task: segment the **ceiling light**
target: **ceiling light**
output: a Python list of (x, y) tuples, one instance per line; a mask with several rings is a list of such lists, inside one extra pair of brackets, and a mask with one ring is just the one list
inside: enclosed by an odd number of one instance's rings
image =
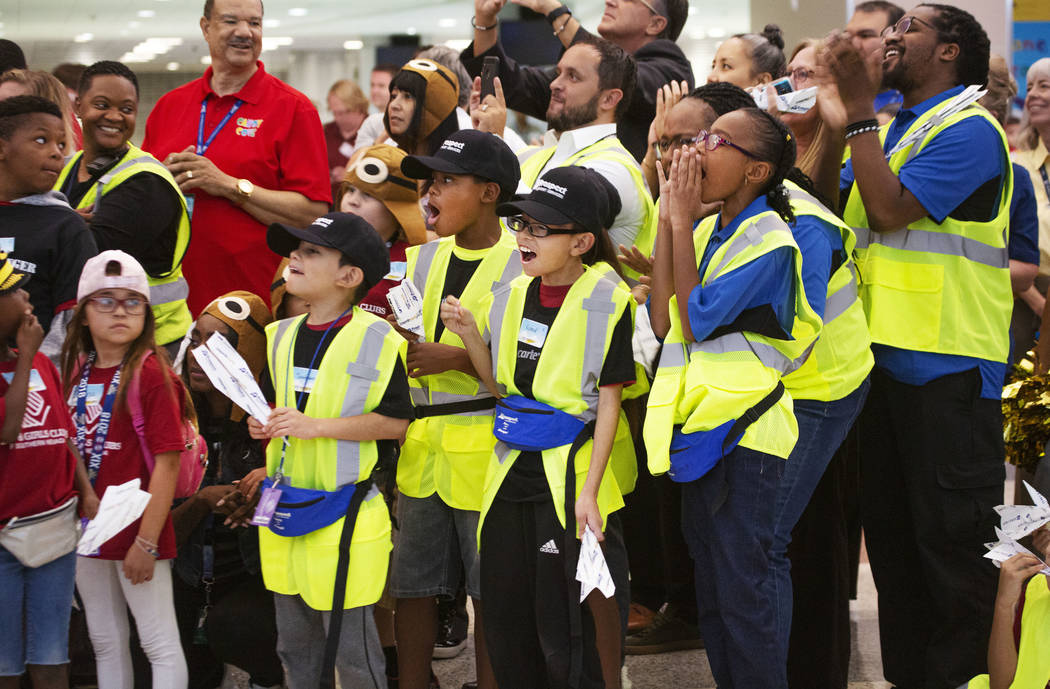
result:
[(276, 28), (280, 26), (280, 20), (276, 19), (264, 19), (263, 24), (264, 28)]
[(85, 43), (93, 40), (94, 36), (91, 32), (87, 32), (85, 33), (78, 34), (73, 38), (74, 42), (79, 43)]
[(262, 42), (262, 51), (266, 51), (273, 50), (277, 48), (291, 45), (293, 42), (293, 38), (285, 36), (283, 37), (263, 37)]
[(308, 13), (308, 9), (301, 7), (293, 7), (288, 10), (289, 16), (300, 17), (306, 16)]
[(473, 42), (469, 39), (452, 39), (445, 41), (444, 45), (458, 52), (462, 52)]
[(697, 13), (698, 9), (694, 6), (690, 6), (688, 10), (688, 15), (693, 15)]
[[(166, 64), (166, 71), (177, 71), (180, 66), (178, 62), (170, 62)], [(160, 1), (166, 1), (164, 0), (157, 0)]]
[(707, 30), (707, 35), (712, 38), (723, 38), (726, 34), (726, 30), (721, 27), (712, 27)]
[(137, 16), (141, 18), (151, 18), (155, 16), (155, 11), (151, 10), (141, 10), (137, 12)]
[(200, 60), (201, 64), (205, 65), (209, 65), (212, 63), (212, 59), (210, 55), (205, 55), (200, 58)]
[(416, 28), (417, 27), (407, 27), (405, 31), (406, 34), (412, 36), (416, 35), (418, 32)]
[(353, 40), (348, 40), (343, 43), (343, 48), (348, 51), (355, 50), (361, 50), (364, 46), (364, 42), (361, 40)]
[(442, 18), (438, 20), (437, 25), (442, 28), (454, 28), (457, 24), (457, 20), (454, 18)]

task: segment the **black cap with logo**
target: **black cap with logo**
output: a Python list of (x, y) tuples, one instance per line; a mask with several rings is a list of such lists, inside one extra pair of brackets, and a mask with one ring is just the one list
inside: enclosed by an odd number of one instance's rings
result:
[(389, 251), (385, 243), (369, 222), (354, 213), (332, 212), (318, 218), (306, 228), (298, 228), (279, 223), (270, 224), (267, 233), (267, 244), (271, 250), (285, 258), (304, 241), (338, 250), (343, 253), (352, 264), (363, 271), (365, 286), (369, 289), (390, 272)]
[(433, 171), (473, 175), (497, 183), (504, 193), (513, 193), (520, 179), (520, 165), (510, 147), (500, 138), (490, 133), (465, 128), (454, 133), (445, 140), (433, 156), (407, 156), (401, 163), (402, 172), (409, 177), (417, 179), (428, 179)]
[(554, 225), (558, 224), (575, 223), (585, 231), (597, 234), (610, 227), (621, 208), (619, 195), (614, 186), (599, 173), (588, 168), (573, 166), (551, 168), (534, 184), (531, 193), (497, 207), (497, 215), (506, 216), (525, 214), (542, 223)]

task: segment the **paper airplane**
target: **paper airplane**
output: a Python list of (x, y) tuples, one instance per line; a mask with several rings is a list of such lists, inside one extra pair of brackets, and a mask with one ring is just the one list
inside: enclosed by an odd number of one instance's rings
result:
[(100, 546), (112, 538), (138, 519), (144, 511), (152, 496), (140, 488), (140, 479), (136, 478), (123, 484), (108, 487), (103, 494), (96, 517), (87, 523), (76, 550), (79, 555), (89, 556), (98, 552)]
[(576, 574), (576, 578), (581, 584), (580, 602), (582, 603), (592, 590), (598, 589), (607, 598), (611, 598), (615, 592), (615, 587), (604, 555), (593, 531), (587, 525), (583, 534)]

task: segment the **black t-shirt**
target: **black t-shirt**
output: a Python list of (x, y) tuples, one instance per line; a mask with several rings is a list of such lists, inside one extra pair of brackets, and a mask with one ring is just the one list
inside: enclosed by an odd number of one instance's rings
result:
[[(169, 273), (176, 246), (178, 229), (183, 204), (168, 181), (156, 174), (145, 172), (134, 175), (106, 193), (101, 200), (96, 199), (89, 227), (100, 250), (118, 249), (128, 253), (138, 260), (149, 275), (157, 276)], [(74, 208), (100, 177), (117, 164), (119, 160), (100, 170), (84, 183), (76, 181), (82, 158), (73, 165), (62, 190)]]
[(6, 252), (15, 269), (31, 275), (26, 287), (36, 315), (47, 334), (55, 313), (75, 305), (79, 279), (85, 262), (98, 253), (95, 241), (82, 218), (61, 200), (57, 193), (29, 197), (30, 203), (0, 203), (0, 251)]
[[(481, 259), (469, 261), (461, 259), (453, 253), (447, 268), (445, 281), (441, 298), (452, 296), (459, 298), (481, 263)], [(436, 322), (434, 340), (438, 342), (444, 330), (444, 323), (439, 317)]]
[[(522, 452), (512, 466), (499, 490), (499, 498), (515, 502), (536, 502), (548, 500), (550, 495), (540, 452)], [(633, 325), (629, 308), (625, 310), (615, 326), (599, 380), (599, 386), (633, 383), (636, 379), (632, 344)], [(516, 388), (525, 396), (533, 398), (533, 385), (537, 362), (542, 348), (518, 341), (514, 380)], [(528, 287), (523, 310), (523, 319), (529, 319), (550, 329), (561, 306), (546, 307), (541, 304), (540, 297), (541, 284), (537, 277)]]

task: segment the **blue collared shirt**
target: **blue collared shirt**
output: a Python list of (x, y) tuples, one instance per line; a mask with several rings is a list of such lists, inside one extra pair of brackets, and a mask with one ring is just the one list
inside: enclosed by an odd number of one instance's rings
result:
[[(988, 121), (980, 117), (970, 117), (944, 130), (926, 145), (917, 155), (902, 166), (898, 174), (902, 184), (912, 193), (935, 222), (940, 223), (983, 185), (996, 178), (1005, 179), (1008, 162), (1000, 135)], [(978, 368), (982, 378), (981, 397), (999, 400), (1007, 366), (1004, 362), (954, 355), (907, 350), (873, 343), (872, 348), (876, 365), (895, 379), (910, 385), (922, 385), (943, 376)], [(884, 151), (889, 151), (898, 143), (915, 120), (928, 111), (962, 92), (965, 86), (959, 85), (938, 94), (910, 108), (901, 110), (891, 123), (884, 144)], [(840, 175), (840, 189), (848, 189), (854, 182), (852, 161), (847, 161)]]
[(1017, 163), (1013, 163), (1014, 181), (1014, 192), (1011, 199), (1009, 237), (1009, 259), (1038, 265), (1040, 261), (1038, 242), (1038, 234), (1039, 226), (1037, 205), (1033, 183), (1026, 169)]
[[(790, 336), (794, 319), (794, 250), (790, 247), (780, 247), (731, 272), (723, 274), (705, 285), (697, 285), (689, 296), (688, 305), (689, 322), (695, 341), (703, 341), (718, 327), (731, 324), (746, 310), (770, 305), (783, 332)], [(732, 236), (744, 221), (762, 212), (771, 210), (764, 196), (756, 199), (726, 226), (722, 226), (720, 213), (716, 222), (716, 226), (704, 249), (698, 268), (699, 275), (703, 276), (716, 250)]]

